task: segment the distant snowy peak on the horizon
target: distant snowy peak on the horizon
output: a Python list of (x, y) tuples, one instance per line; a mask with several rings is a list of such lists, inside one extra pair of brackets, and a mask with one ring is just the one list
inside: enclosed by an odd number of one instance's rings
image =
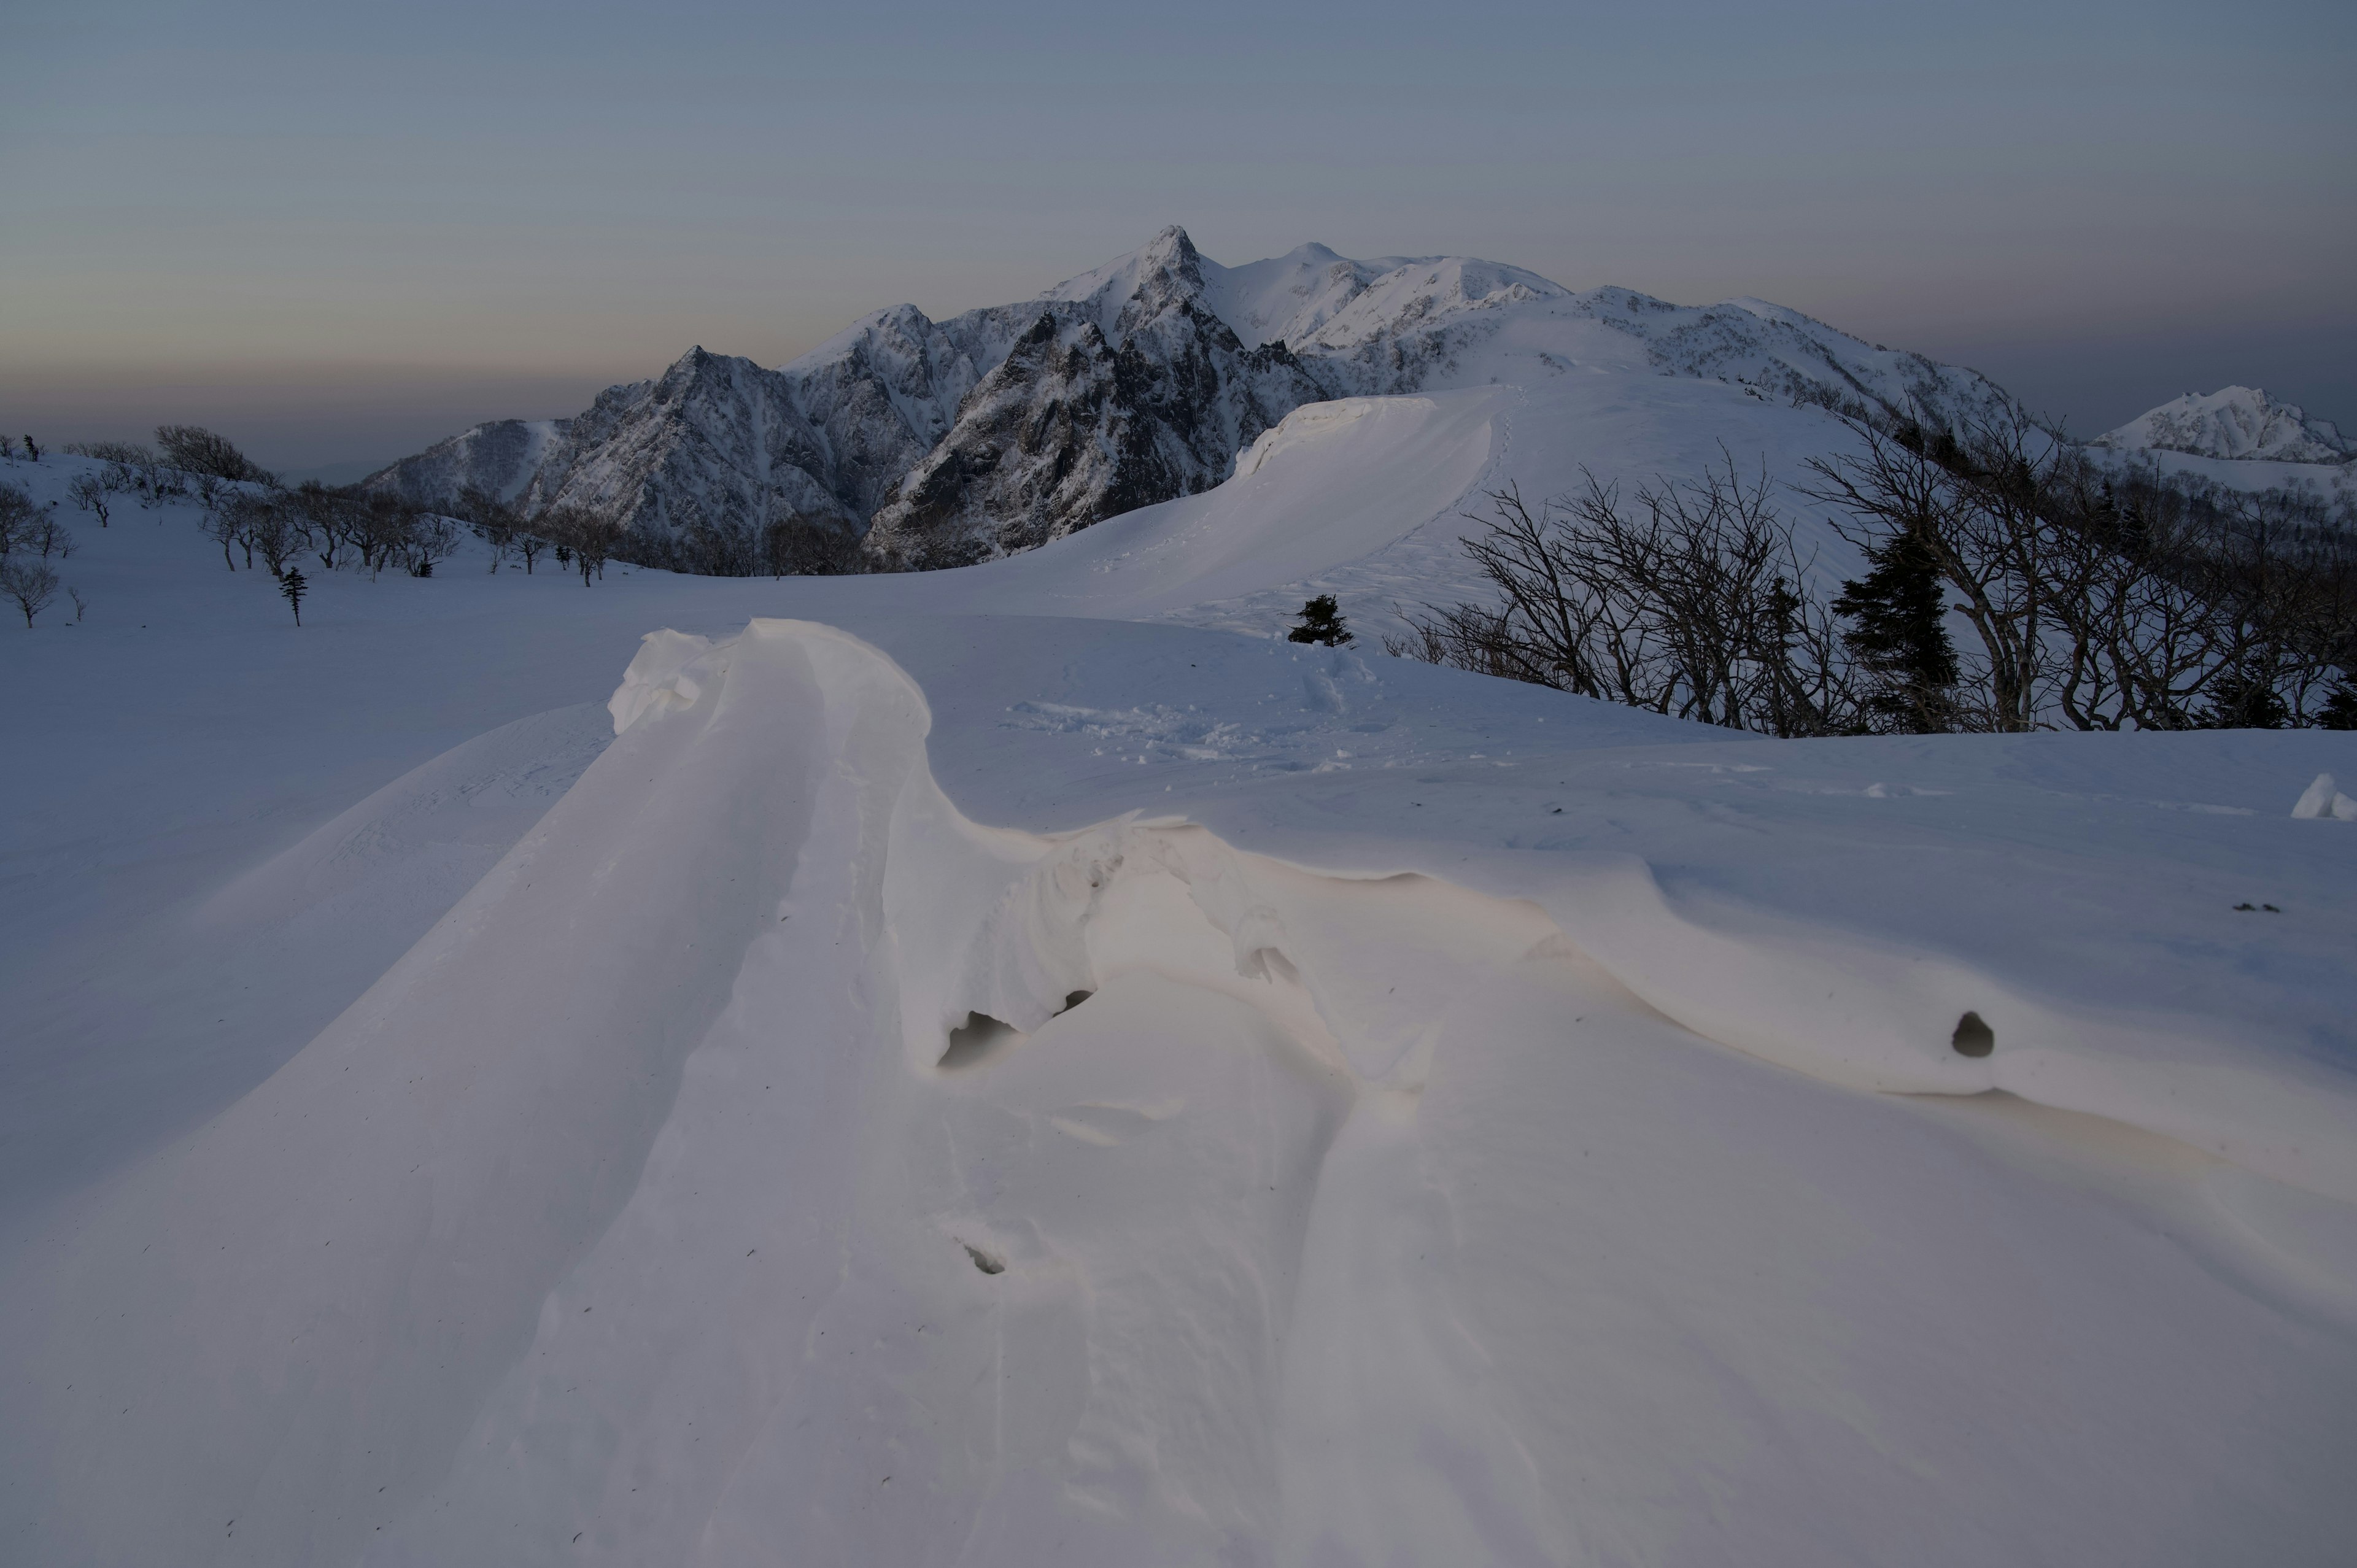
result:
[(2357, 446), (2330, 422), (2309, 416), (2299, 407), (2273, 398), (2262, 389), (2231, 386), (2208, 394), (2187, 393), (2095, 438), (2092, 446), (2126, 451), (2159, 450), (2219, 459), (2333, 464), (2357, 459)]
[(1316, 243), (1232, 268), (1203, 256), (1176, 225), (1140, 248), (1026, 300), (934, 321), (911, 304), (881, 309), (778, 370), (697, 349), (652, 380), (610, 388), (573, 422), (486, 424), (371, 478), (414, 494), (462, 482), (515, 498), (528, 513), (564, 504), (589, 507), (624, 520), (652, 558), (699, 570), (755, 570), (778, 529), (860, 533), (877, 561), (904, 568), (958, 564), (1028, 548), (1123, 511), (1204, 490), (1229, 478), (1239, 452), (1304, 403), (1540, 380), (1579, 371), (1685, 375), (1741, 384), (1761, 398), (1949, 418), (1984, 416), (2009, 404), (2005, 392), (1974, 372), (1862, 342), (1799, 313), (1752, 299), (1687, 308), (1615, 286), (1577, 293), (1526, 270), (1461, 257), (1351, 259)]

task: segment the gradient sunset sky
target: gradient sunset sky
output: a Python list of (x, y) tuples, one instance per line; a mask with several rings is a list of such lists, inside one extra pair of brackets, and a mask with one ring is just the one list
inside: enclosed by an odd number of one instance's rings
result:
[(2341, 4), (1535, 5), (669, 5), (79, 1), (9, 10), (0, 50), (0, 429), (63, 443), (195, 420), (295, 472), (384, 462), (482, 418), (573, 413), (602, 385), (652, 375), (693, 344), (781, 363), (873, 308), (909, 300), (934, 316), (1029, 295), (1181, 222), (1207, 254), (1233, 264), (1318, 240), (1349, 255), (1462, 253), (1523, 265), (1576, 288), (1619, 283), (1686, 304), (1750, 294), (1795, 306), (1863, 337), (1974, 366), (2089, 435), (2179, 392), (2244, 381), (2357, 427), (2357, 5)]

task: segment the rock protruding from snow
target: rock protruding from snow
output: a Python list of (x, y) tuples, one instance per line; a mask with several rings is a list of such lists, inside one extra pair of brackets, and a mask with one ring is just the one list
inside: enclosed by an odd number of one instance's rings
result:
[(2092, 446), (2126, 451), (2160, 450), (2220, 459), (2332, 464), (2357, 460), (2357, 443), (2343, 435), (2332, 423), (2309, 416), (2297, 405), (2276, 400), (2262, 389), (2232, 385), (2208, 394), (2186, 393), (2093, 440)]

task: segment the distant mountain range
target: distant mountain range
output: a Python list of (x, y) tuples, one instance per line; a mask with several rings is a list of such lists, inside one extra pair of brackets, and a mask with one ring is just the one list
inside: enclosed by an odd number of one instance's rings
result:
[[(1740, 384), (1759, 396), (1971, 418), (2010, 406), (2007, 393), (1976, 372), (1859, 340), (1797, 312), (1751, 298), (1687, 308), (1616, 286), (1576, 293), (1524, 270), (1458, 257), (1350, 260), (1317, 244), (1232, 269), (1209, 260), (1174, 226), (1140, 249), (1021, 303), (985, 307), (937, 322), (909, 304), (878, 312), (778, 370), (694, 348), (654, 380), (612, 387), (571, 420), (483, 424), (371, 475), (364, 483), (435, 503), (468, 486), (509, 500), (529, 516), (563, 506), (590, 509), (625, 522), (639, 558), (698, 571), (756, 571), (781, 535), (825, 534), (888, 570), (966, 564), (1032, 547), (1122, 512), (1210, 489), (1229, 477), (1239, 453), (1299, 405), (1351, 395), (1387, 395), (1636, 366)], [(2152, 426), (2169, 436), (2233, 446), (2256, 404), (2255, 450), (2348, 450), (2336, 431), (2241, 389), (2232, 412)], [(2103, 439), (2128, 447), (2174, 404)]]

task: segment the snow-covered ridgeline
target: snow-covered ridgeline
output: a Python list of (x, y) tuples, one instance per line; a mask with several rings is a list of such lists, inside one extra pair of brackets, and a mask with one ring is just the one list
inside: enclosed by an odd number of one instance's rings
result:
[(520, 489), (505, 467), (471, 476), (453, 442), (389, 468), (370, 481), (420, 491), (460, 481), (519, 495), (526, 510), (572, 504), (619, 514), (653, 543), (696, 532), (737, 538), (748, 551), (771, 526), (859, 532), (874, 527), (871, 553), (887, 565), (953, 565), (1029, 547), (1132, 509), (1205, 489), (1227, 477), (1237, 453), (1296, 406), (1320, 399), (1527, 382), (1579, 371), (1695, 376), (1739, 382), (1779, 403), (1804, 396), (1970, 416), (2000, 408), (2005, 394), (1975, 373), (1862, 342), (1798, 313), (1749, 299), (1693, 310), (1615, 287), (1576, 293), (1523, 270), (1456, 257), (1352, 261), (1317, 245), (1232, 269), (1209, 260), (1175, 227), (1139, 250), (1028, 300), (934, 322), (909, 305), (880, 312), (778, 371), (696, 349), (656, 380), (610, 389), (563, 431)]

